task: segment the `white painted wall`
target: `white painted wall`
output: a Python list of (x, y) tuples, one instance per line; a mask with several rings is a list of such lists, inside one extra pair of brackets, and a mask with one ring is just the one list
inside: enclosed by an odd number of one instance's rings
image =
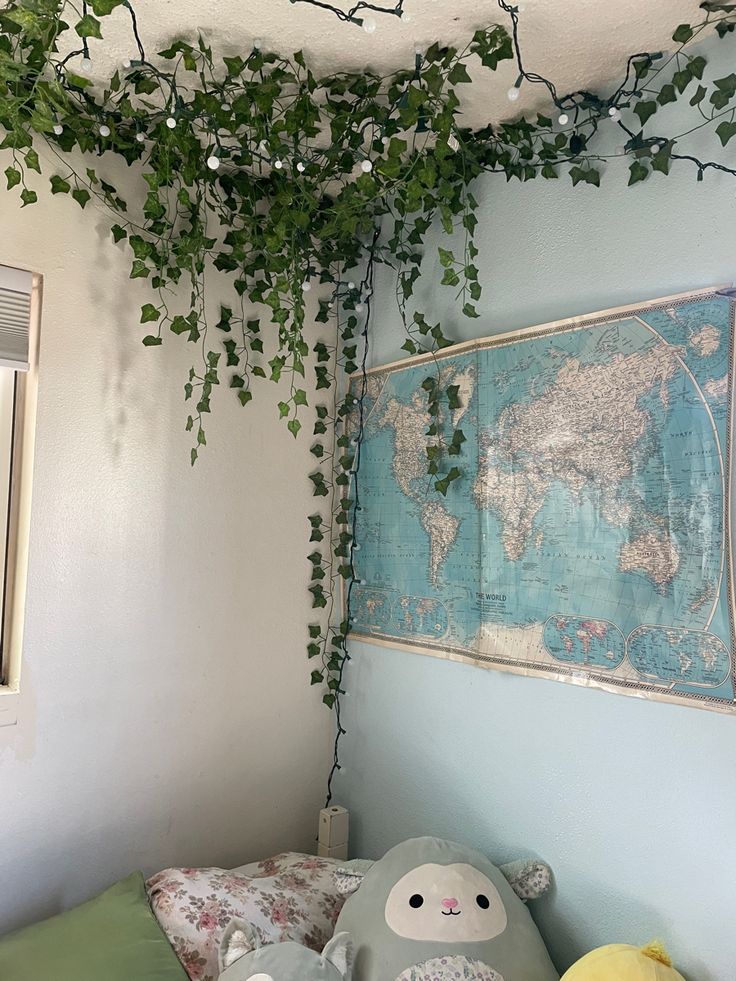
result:
[(308, 439), (295, 442), (276, 418), (276, 387), (263, 381), (263, 398), (243, 409), (227, 389), (220, 392), (207, 430), (208, 446), (191, 469), (182, 386), (195, 352), (173, 335), (163, 348), (144, 349), (137, 323), (146, 288), (128, 278), (128, 257), (105, 236), (105, 216), (82, 212), (71, 200), (43, 196), (43, 203), (20, 213), (15, 196), (0, 193), (0, 262), (29, 268), (45, 275), (35, 476), (22, 691), (17, 726), (0, 730), (0, 932), (76, 903), (138, 866), (149, 872), (173, 864), (236, 864), (286, 848), (310, 848), (324, 791), (331, 719), (310, 683), (303, 629), (309, 615), (305, 529), (312, 502), (307, 485)]

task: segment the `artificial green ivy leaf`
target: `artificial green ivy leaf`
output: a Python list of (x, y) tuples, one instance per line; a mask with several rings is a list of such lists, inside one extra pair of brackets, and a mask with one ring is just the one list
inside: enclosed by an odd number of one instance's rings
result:
[(6, 168), (5, 173), (7, 181), (7, 188), (11, 189), (21, 183), (22, 176), (19, 170), (11, 166)]
[(450, 84), (454, 85), (462, 83), (470, 83), (472, 80), (465, 66), (462, 62), (459, 61), (454, 64), (447, 77)]
[(686, 67), (674, 73), (673, 78), (673, 82), (678, 92), (682, 94), (692, 79), (693, 75), (688, 65)]
[(87, 38), (91, 37), (99, 39), (102, 39), (101, 26), (100, 21), (95, 17), (90, 14), (86, 14), (79, 20), (75, 26), (76, 33), (82, 38)]
[(600, 186), (600, 172), (594, 168), (590, 167), (571, 166), (569, 173), (574, 187), (581, 182), (585, 182), (593, 185), (597, 187)]
[(51, 190), (52, 194), (67, 193), (72, 189), (68, 182), (57, 175), (53, 175), (50, 179)]
[(689, 64), (689, 69), (694, 78), (701, 79), (703, 76), (704, 70), (707, 65), (707, 61), (704, 56), (699, 55), (690, 59)]
[(158, 346), (162, 345), (162, 339), (160, 336), (148, 335), (144, 337), (142, 343), (146, 346)]
[(82, 209), (84, 209), (91, 198), (91, 194), (84, 188), (75, 188), (72, 192), (72, 196)]
[(32, 148), (25, 153), (25, 163), (28, 168), (37, 172), (40, 174), (41, 170), (39, 158), (37, 152)]
[(90, 87), (92, 84), (90, 80), (69, 71), (66, 71), (65, 78), (66, 82), (70, 85), (77, 88), (82, 89)]
[(150, 271), (144, 263), (140, 260), (135, 260), (132, 264), (131, 272), (129, 278), (133, 279), (138, 278), (145, 278), (150, 275)]
[(38, 198), (36, 192), (25, 187), (21, 193), (21, 199), (23, 203), (23, 207), (28, 205), (37, 203)]
[[(676, 101), (677, 95), (674, 85), (669, 83), (664, 85), (657, 96), (657, 102), (662, 106)], [(642, 118), (642, 125), (645, 121)]]
[(649, 174), (649, 170), (644, 164), (639, 161), (634, 161), (629, 168), (630, 174), (628, 185), (630, 186), (646, 179)]
[(291, 418), (287, 424), (287, 428), (292, 434), (296, 438), (301, 428), (301, 423), (295, 418)]
[(252, 400), (253, 396), (251, 391), (247, 389), (243, 389), (238, 392), (238, 398), (242, 406), (244, 406)]
[(127, 238), (127, 231), (118, 224), (112, 226), (111, 230), (115, 244), (123, 239)]
[(680, 24), (672, 35), (672, 40), (679, 44), (686, 44), (693, 36), (693, 28), (688, 24)]
[(736, 93), (736, 74), (733, 73), (728, 76), (714, 81), (716, 89), (711, 95), (710, 101), (716, 109), (722, 109), (731, 101)]
[(688, 102), (692, 106), (698, 105), (704, 98), (707, 93), (706, 89), (703, 85), (699, 85), (695, 93)]
[(645, 100), (637, 103), (634, 108), (634, 111), (638, 116), (643, 127), (647, 121), (657, 110), (657, 103), (653, 100)]
[(716, 133), (719, 137), (724, 148), (728, 143), (736, 134), (736, 121), (727, 121), (725, 120), (720, 123), (716, 129)]
[(146, 303), (141, 308), (141, 314), (140, 323), (156, 322), (160, 319), (161, 313), (157, 307), (150, 303)]
[(91, 5), (94, 12), (98, 17), (109, 15), (114, 9), (122, 4), (125, 0), (91, 0)]

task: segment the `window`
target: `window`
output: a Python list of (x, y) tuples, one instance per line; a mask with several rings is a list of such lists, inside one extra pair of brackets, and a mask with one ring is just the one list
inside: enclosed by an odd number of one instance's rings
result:
[(30, 508), (30, 489), (35, 422), (37, 373), (36, 362), (41, 290), (40, 278), (30, 273), (0, 265), (0, 726), (14, 723), (14, 700), (19, 688), (26, 581)]

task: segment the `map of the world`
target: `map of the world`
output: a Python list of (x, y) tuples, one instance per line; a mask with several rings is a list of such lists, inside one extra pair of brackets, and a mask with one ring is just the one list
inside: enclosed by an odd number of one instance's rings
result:
[[(482, 665), (722, 710), (734, 709), (733, 593), (729, 525), (732, 347), (736, 291), (725, 289), (684, 295), (468, 343), (368, 372), (363, 401), (364, 439), (361, 450), (355, 560), (360, 579), (351, 592), (353, 636)], [(462, 471), (443, 497), (426, 471), (431, 418), (423, 382), (430, 376), (455, 392), (454, 408), (445, 400), (439, 424), (447, 439), (459, 427), (466, 438), (459, 453), (443, 462)], [(360, 376), (352, 381), (357, 395), (365, 383)]]

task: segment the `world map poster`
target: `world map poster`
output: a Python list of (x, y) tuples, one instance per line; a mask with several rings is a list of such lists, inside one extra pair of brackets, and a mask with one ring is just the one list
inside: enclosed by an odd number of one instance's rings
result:
[[(350, 593), (353, 637), (494, 668), (725, 711), (735, 709), (732, 563), (730, 529), (733, 331), (736, 291), (724, 288), (677, 296), (454, 346), (435, 356), (422, 355), (352, 378), (353, 393), (363, 396), (364, 441), (361, 448), (355, 558), (358, 580)], [(443, 404), (438, 424), (447, 441), (458, 427), (466, 437), (458, 456), (445, 457), (444, 467), (457, 466), (461, 474), (442, 497), (426, 469), (431, 418), (424, 380), (432, 376), (456, 396)]]

